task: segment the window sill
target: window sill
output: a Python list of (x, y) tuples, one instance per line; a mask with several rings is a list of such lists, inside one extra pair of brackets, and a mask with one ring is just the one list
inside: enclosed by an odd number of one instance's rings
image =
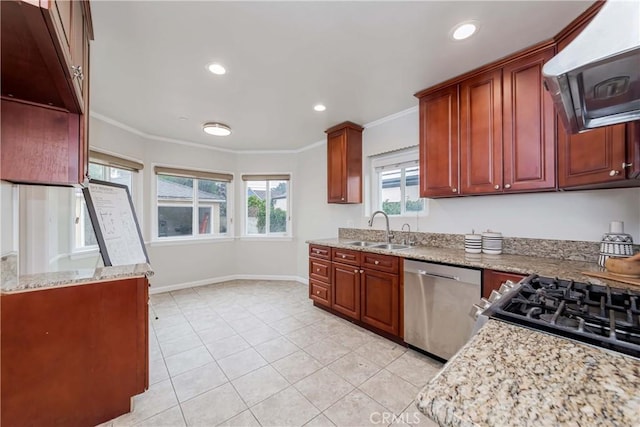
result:
[(235, 239), (231, 236), (224, 236), (222, 237), (206, 237), (196, 238), (192, 237), (184, 238), (158, 238), (149, 242), (149, 246), (168, 246), (181, 245), (204, 244), (216, 243), (231, 242)]
[(79, 249), (75, 250), (70, 254), (69, 255), (69, 259), (74, 260), (84, 259), (93, 257), (100, 254), (99, 248), (96, 246), (97, 247), (86, 249)]
[(248, 235), (244, 235), (246, 236), (241, 236), (236, 239), (238, 239), (242, 241), (258, 241), (262, 242), (267, 241), (292, 241), (294, 240), (293, 236), (264, 236)]

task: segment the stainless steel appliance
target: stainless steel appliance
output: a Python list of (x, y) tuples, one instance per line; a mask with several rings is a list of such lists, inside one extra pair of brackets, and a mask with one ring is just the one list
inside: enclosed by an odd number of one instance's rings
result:
[(481, 272), (477, 270), (411, 260), (404, 260), (404, 342), (415, 348), (425, 351), (442, 359), (447, 360), (457, 352), (467, 341), (472, 333), (474, 321), (467, 316), (468, 307), (481, 297)]
[(531, 275), (517, 284), (508, 283), (503, 285), (499, 291), (492, 293), (490, 300), (484, 300), (481, 306), (475, 305), (472, 315), (477, 316), (477, 326), (480, 326), (490, 318), (496, 319), (543, 331), (593, 345), (605, 348), (640, 358), (640, 291), (631, 290)]
[(636, 0), (628, 1), (608, 0), (593, 19), (575, 39), (545, 65), (543, 69), (545, 87), (549, 90), (559, 115), (567, 130), (576, 133), (598, 127), (640, 119), (640, 2)]

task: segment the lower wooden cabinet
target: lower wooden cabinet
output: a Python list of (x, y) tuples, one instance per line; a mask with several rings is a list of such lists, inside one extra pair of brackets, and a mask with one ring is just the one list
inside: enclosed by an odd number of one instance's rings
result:
[(8, 294), (3, 294), (0, 300), (2, 329), (1, 339), (2, 357), (1, 361), (0, 424), (4, 426), (82, 426), (97, 425), (131, 411), (131, 397), (145, 391), (148, 387), (148, 281), (141, 277), (65, 287), (59, 287)]
[(517, 273), (503, 272), (486, 269), (483, 271), (482, 294), (482, 298), (489, 298), (492, 290), (498, 290), (503, 283), (509, 280), (516, 283), (527, 276)]
[(322, 305), (329, 308), (331, 307), (331, 286), (328, 284), (319, 282), (313, 279), (310, 279), (309, 288), (309, 297), (313, 300), (318, 304)]
[(360, 270), (358, 267), (336, 263), (333, 263), (332, 270), (333, 280), (332, 309), (342, 314), (355, 319), (360, 319), (360, 297), (361, 299), (360, 288), (361, 283), (360, 276)]
[(362, 279), (360, 284), (361, 290), (361, 321), (374, 327), (394, 335), (400, 335), (400, 318), (399, 314), (400, 306), (399, 278), (397, 274), (392, 274), (369, 269), (363, 269), (361, 275)]

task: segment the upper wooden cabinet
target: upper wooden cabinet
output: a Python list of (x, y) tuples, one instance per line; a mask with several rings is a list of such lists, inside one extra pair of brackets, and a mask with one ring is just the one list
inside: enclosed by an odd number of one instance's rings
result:
[(420, 99), (420, 144), (419, 148), (420, 166), (420, 197), (447, 197), (459, 195), (459, 103), (458, 86), (454, 85), (435, 92)]
[(0, 2), (1, 12), (1, 36), (2, 146), (0, 179), (22, 183), (64, 185), (75, 185), (83, 182), (86, 175), (88, 155), (89, 69), (89, 44), (93, 37), (89, 2), (80, 0), (68, 1), (53, 1), (28, 2), (6, 1)]
[(362, 203), (362, 127), (350, 122), (344, 122), (327, 130), (327, 155), (328, 203)]
[(547, 190), (555, 190), (555, 121), (552, 101), (542, 86), (542, 65), (554, 55), (554, 46), (546, 45), (522, 54), (515, 59), (505, 60), (494, 66), (438, 89), (420, 94), (420, 129), (421, 197), (439, 197)]

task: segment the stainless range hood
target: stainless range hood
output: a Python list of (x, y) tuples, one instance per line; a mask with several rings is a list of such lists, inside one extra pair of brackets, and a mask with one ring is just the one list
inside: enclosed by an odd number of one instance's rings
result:
[(565, 128), (573, 133), (583, 132), (593, 128), (636, 120), (640, 120), (640, 0), (609, 0), (581, 33), (567, 46), (543, 67), (544, 85), (550, 92)]

